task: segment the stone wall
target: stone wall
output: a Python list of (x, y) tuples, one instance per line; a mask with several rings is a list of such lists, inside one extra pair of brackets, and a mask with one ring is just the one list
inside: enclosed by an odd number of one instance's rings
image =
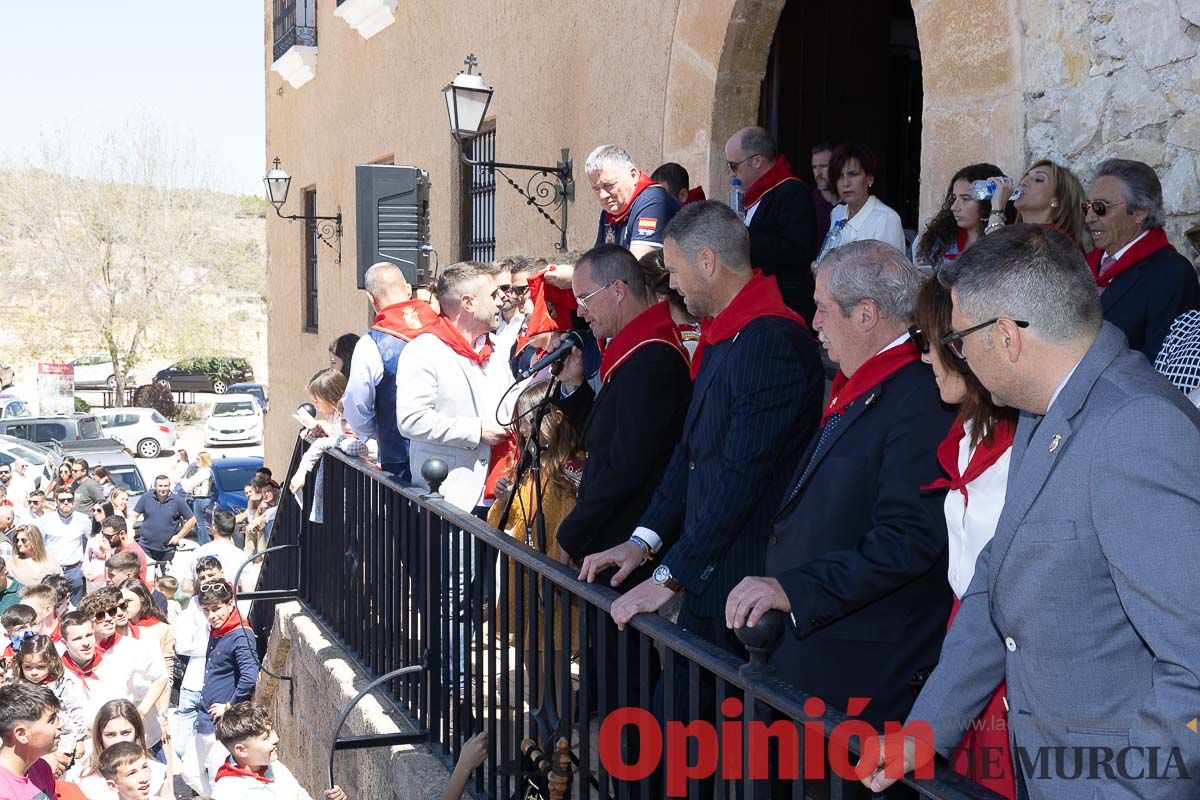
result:
[[(327, 785), (328, 754), (335, 723), (355, 695), (371, 680), (353, 667), (338, 644), (331, 641), (298, 602), (278, 604), (264, 665), (274, 673), (294, 679), (289, 684), (262, 673), (255, 700), (268, 706), (280, 737), (279, 756), (313, 798), (320, 798)], [(423, 746), (403, 746), (342, 752), (335, 757), (334, 779), (355, 800), (440, 800), (450, 772)], [(384, 700), (368, 694), (353, 711), (342, 730), (342, 736), (363, 735), (412, 730), (403, 720), (387, 712)]]
[(1200, 221), (1200, 0), (1024, 0), (1022, 20), (1027, 163), (1044, 156), (1071, 167), (1086, 185), (1096, 164), (1108, 157), (1142, 160), (1156, 169), (1163, 184), (1170, 237), (1177, 248), (1192, 258), (1181, 232)]

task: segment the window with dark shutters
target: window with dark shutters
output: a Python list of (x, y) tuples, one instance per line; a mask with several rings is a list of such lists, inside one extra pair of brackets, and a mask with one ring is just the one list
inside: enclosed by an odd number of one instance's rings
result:
[(316, 221), (310, 218), (316, 215), (316, 189), (307, 189), (304, 193), (304, 214), (309, 218), (303, 226), (304, 294), (304, 331), (309, 332), (318, 332), (318, 241)]
[[(491, 167), (463, 165), (461, 194), (463, 198), (462, 223), (462, 233), (460, 239), (464, 244), (462, 256), (469, 260), (487, 263), (495, 260), (496, 226), (495, 210), (496, 176)], [(464, 151), (471, 160), (495, 161), (496, 157), (496, 127), (494, 122), (487, 122), (479, 134), (463, 144)]]

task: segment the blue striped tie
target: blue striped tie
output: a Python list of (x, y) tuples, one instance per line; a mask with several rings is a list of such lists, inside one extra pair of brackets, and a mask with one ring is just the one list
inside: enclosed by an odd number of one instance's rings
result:
[(839, 426), (844, 416), (844, 412), (835, 412), (830, 415), (823, 426), (817, 443), (809, 462), (801, 476), (785, 500), (785, 504), (793, 499), (814, 468), (818, 457), (826, 445), (829, 439)]

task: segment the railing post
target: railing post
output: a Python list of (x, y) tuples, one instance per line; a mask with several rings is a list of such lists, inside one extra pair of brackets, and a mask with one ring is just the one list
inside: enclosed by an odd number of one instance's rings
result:
[(755, 626), (747, 626), (736, 629), (735, 633), (749, 653), (749, 662), (739, 667), (739, 674), (742, 678), (747, 679), (773, 674), (775, 670), (768, 662), (769, 655), (782, 634), (784, 627), (784, 617), (781, 611), (772, 608), (763, 615)]
[[(441, 541), (441, 517), (422, 506), (419, 512), (422, 521), (424, 551), (422, 585), (418, 590), (421, 606), (421, 623), (425, 648), (424, 653), (427, 680), (426, 695), (428, 714), (425, 727), (430, 731), (431, 743), (442, 744), (444, 730), (442, 700), (444, 693), (442, 682), (442, 604), (444, 598), (448, 609), (449, 601), (442, 586)], [(442, 499), (439, 489), (450, 471), (442, 459), (430, 458), (421, 466), (421, 474), (431, 489), (421, 499)]]

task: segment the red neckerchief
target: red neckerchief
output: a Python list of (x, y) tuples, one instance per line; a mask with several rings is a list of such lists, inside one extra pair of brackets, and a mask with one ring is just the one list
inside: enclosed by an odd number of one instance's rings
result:
[(140, 639), (140, 633), (138, 627), (135, 623), (130, 623), (127, 627), (127, 631), (128, 635), (135, 639)]
[(822, 426), (831, 414), (842, 412), (855, 400), (890, 377), (909, 364), (920, 360), (920, 353), (912, 340), (908, 339), (903, 343), (875, 355), (857, 369), (849, 379), (839, 370), (832, 383), (831, 398), (823, 413)]
[(103, 652), (97, 649), (92, 660), (90, 665), (86, 668), (81, 667), (74, 661), (69, 652), (62, 653), (61, 661), (65, 669), (77, 675), (85, 688), (88, 686), (88, 678), (93, 676), (95, 671), (102, 661)]
[(605, 211), (604, 213), (607, 225), (611, 226), (619, 223), (626, 219), (630, 211), (633, 204), (640, 194), (648, 188), (658, 185), (653, 181), (649, 175), (639, 170), (638, 177), (633, 193), (629, 200), (621, 210), (615, 215)]
[(438, 316), (436, 321), (425, 329), (423, 333), (431, 334), (443, 342), (455, 353), (468, 359), (482, 368), (486, 365), (493, 351), (492, 344), (489, 337), (480, 351), (476, 352), (463, 336), (450, 322), (445, 316)]
[(693, 381), (698, 376), (705, 347), (734, 337), (751, 322), (762, 317), (781, 317), (792, 321), (808, 330), (805, 322), (798, 314), (784, 304), (775, 276), (767, 276), (755, 269), (751, 278), (735, 297), (730, 304), (713, 318), (702, 322), (699, 344), (691, 360), (691, 372)]
[(225, 777), (245, 777), (252, 778), (260, 782), (267, 784), (273, 783), (273, 779), (265, 777), (265, 773), (270, 766), (263, 766), (257, 770), (253, 770), (247, 767), (239, 766), (227, 759), (219, 768), (214, 779), (214, 783)]
[(133, 628), (149, 628), (157, 625), (166, 624), (157, 618), (152, 616), (146, 616), (130, 626), (132, 631)]
[(693, 203), (704, 201), (706, 198), (704, 190), (702, 186), (698, 186), (690, 189), (682, 205), (686, 206)]
[(436, 322), (438, 315), (427, 302), (418, 299), (414, 299), (384, 307), (376, 315), (372, 329), (390, 335), (407, 342)]
[(61, 619), (56, 619), (55, 625), (48, 637), (54, 642), (57, 643), (62, 641), (61, 624)]
[(251, 628), (250, 624), (244, 620), (238, 610), (234, 608), (228, 619), (219, 628), (210, 630), (210, 636), (215, 639), (221, 638), (223, 636), (240, 628)]
[[(522, 335), (524, 342), (538, 334), (557, 331), (570, 331), (573, 326), (571, 311), (578, 307), (572, 290), (555, 287), (547, 281), (545, 275), (555, 270), (553, 264), (544, 272), (529, 278), (530, 295), (533, 303), (533, 308)], [(518, 350), (522, 349), (523, 341), (518, 339)]]
[(952, 261), (962, 254), (967, 247), (968, 243), (969, 235), (966, 229), (959, 228), (957, 233), (954, 253), (943, 254), (943, 258), (947, 261)]
[(600, 368), (601, 384), (606, 383), (613, 371), (635, 352), (646, 345), (654, 343), (660, 343), (668, 345), (681, 355), (686, 366), (688, 362), (688, 356), (679, 333), (671, 316), (668, 301), (662, 301), (638, 315), (609, 341), (603, 353)]
[(123, 635), (118, 631), (116, 631), (111, 639), (106, 642), (108, 643), (102, 642), (97, 638), (97, 650), (99, 654), (102, 654), (109, 651), (119, 642)]
[(1150, 230), (1121, 256), (1113, 267), (1101, 279), (1100, 274), (1101, 262), (1106, 252), (1096, 248), (1087, 255), (1087, 261), (1100, 288), (1106, 287), (1118, 276), (1160, 250), (1169, 249), (1175, 250), (1168, 240), (1163, 228), (1159, 227)]
[(777, 158), (774, 164), (746, 190), (744, 198), (744, 207), (748, 209), (756, 203), (771, 190), (788, 181), (800, 181), (798, 177), (792, 174), (789, 161), (786, 156), (781, 154)]
[(1009, 416), (998, 419), (989, 434), (979, 442), (970, 455), (966, 469), (960, 476), (958, 468), (960, 443), (965, 435), (965, 427), (962, 419), (958, 418), (937, 450), (938, 461), (947, 477), (939, 478), (921, 490), (931, 490), (945, 488), (962, 493), (965, 504), (969, 500), (966, 486), (979, 477), (1008, 451), (1013, 443), (1016, 425)]

